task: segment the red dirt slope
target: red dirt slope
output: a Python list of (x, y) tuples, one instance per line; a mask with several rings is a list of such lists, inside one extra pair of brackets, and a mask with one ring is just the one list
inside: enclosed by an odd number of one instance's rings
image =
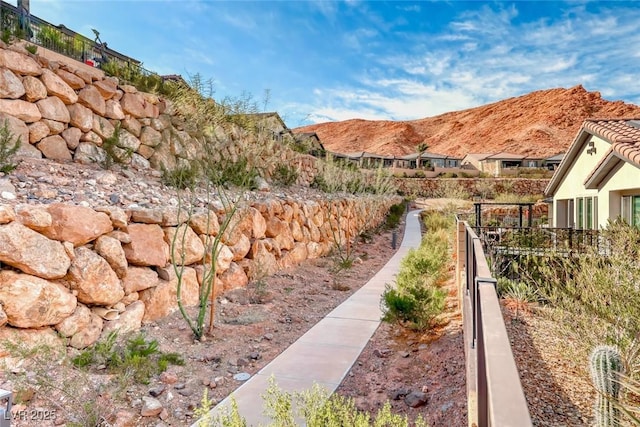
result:
[(331, 151), (343, 153), (363, 151), (386, 155), (402, 155), (414, 153), (419, 143), (426, 142), (431, 152), (462, 157), (468, 153), (492, 153), (504, 151), (517, 154), (547, 157), (566, 151), (585, 118), (591, 117), (606, 118), (640, 117), (640, 106), (617, 101), (609, 101), (602, 98), (599, 92), (588, 92), (581, 85), (568, 89), (561, 88), (539, 91), (474, 108), (411, 121), (370, 121), (358, 119), (317, 124), (296, 128), (293, 132), (316, 132), (326, 148)]

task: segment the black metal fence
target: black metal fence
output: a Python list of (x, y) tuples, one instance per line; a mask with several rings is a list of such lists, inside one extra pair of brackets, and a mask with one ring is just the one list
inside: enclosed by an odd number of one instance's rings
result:
[(7, 42), (12, 38), (24, 40), (32, 44), (37, 45), (97, 68), (103, 68), (104, 64), (110, 63), (116, 65), (119, 71), (115, 74), (105, 70), (108, 74), (112, 74), (132, 84), (132, 79), (126, 76), (152, 76), (162, 79), (157, 74), (143, 68), (140, 61), (122, 54), (108, 47), (106, 43), (100, 42), (98, 31), (94, 41), (61, 25), (56, 26), (33, 15), (29, 15), (28, 18), (21, 14), (17, 7), (0, 0), (0, 35), (3, 41)]
[(551, 252), (571, 254), (584, 253), (590, 250), (596, 250), (601, 253), (606, 252), (607, 246), (598, 230), (583, 230), (568, 228), (524, 227), (475, 227), (476, 233), (481, 240), (484, 248), (490, 252), (499, 252), (507, 254), (547, 254)]

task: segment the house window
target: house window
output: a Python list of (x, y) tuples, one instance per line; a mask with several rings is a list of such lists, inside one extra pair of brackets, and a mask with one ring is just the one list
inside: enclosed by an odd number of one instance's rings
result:
[(576, 220), (577, 229), (583, 229), (584, 227), (584, 198), (578, 198), (577, 201), (577, 222)]
[(622, 196), (622, 218), (629, 224), (640, 228), (640, 196)]
[(593, 229), (597, 228), (597, 197), (576, 198), (576, 229)]

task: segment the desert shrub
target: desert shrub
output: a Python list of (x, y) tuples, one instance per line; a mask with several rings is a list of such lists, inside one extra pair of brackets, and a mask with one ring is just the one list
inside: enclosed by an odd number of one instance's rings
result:
[(506, 203), (506, 204), (511, 203), (527, 203), (529, 202), (534, 203), (545, 198), (540, 194), (529, 194), (521, 195), (513, 193), (498, 193), (495, 197), (495, 202)]
[(290, 186), (294, 184), (298, 178), (299, 174), (295, 168), (286, 164), (279, 164), (276, 168), (273, 174), (272, 178), (273, 182), (279, 185), (284, 186)]
[(177, 353), (164, 353), (159, 350), (157, 340), (147, 341), (142, 333), (128, 339), (123, 343), (118, 342), (116, 333), (112, 332), (103, 340), (84, 350), (71, 360), (76, 367), (85, 368), (103, 365), (112, 373), (128, 378), (132, 378), (137, 382), (146, 384), (152, 376), (160, 373), (167, 369), (168, 364), (184, 365), (184, 360)]
[(5, 173), (9, 173), (17, 167), (17, 164), (13, 163), (13, 158), (19, 149), (21, 144), (20, 137), (15, 137), (9, 129), (7, 120), (5, 120), (4, 125), (0, 129), (0, 172)]
[[(336, 394), (331, 395), (320, 385), (314, 384), (311, 389), (300, 392), (288, 393), (279, 388), (272, 377), (269, 381), (269, 386), (262, 396), (264, 403), (264, 414), (272, 420), (270, 426), (276, 427), (295, 426), (298, 418), (304, 420), (303, 425), (310, 427), (343, 426), (356, 427), (381, 427), (385, 426), (404, 427), (411, 425), (418, 427), (426, 427), (426, 423), (420, 415), (414, 423), (410, 423), (406, 415), (399, 415), (391, 413), (391, 405), (387, 401), (373, 417), (368, 413), (358, 410), (353, 399)], [(230, 427), (239, 427), (246, 426), (246, 421), (239, 412), (237, 405), (232, 398), (231, 407), (212, 420), (208, 417), (202, 419), (202, 425), (208, 425)], [(205, 403), (210, 406), (210, 402)]]
[(439, 179), (437, 188), (434, 192), (434, 197), (439, 198), (447, 198), (467, 200), (470, 196), (463, 183), (457, 180)]
[(426, 176), (425, 172), (419, 170), (418, 172), (417, 170), (413, 176), (415, 178), (425, 178)]
[(381, 304), (383, 315), (383, 320), (389, 322), (396, 322), (416, 330), (424, 330), (432, 326), (436, 318), (443, 311), (446, 294), (441, 285), (447, 276), (447, 265), (449, 257), (449, 238), (446, 230), (433, 230), (426, 234), (419, 248), (410, 250), (406, 257), (401, 261), (401, 266), (396, 281), (396, 286), (387, 285), (383, 294)]
[(484, 200), (493, 198), (495, 195), (495, 181), (488, 179), (476, 180), (475, 190), (479, 197)]
[(104, 158), (100, 161), (102, 168), (109, 169), (116, 164), (122, 165), (130, 162), (134, 151), (131, 147), (126, 147), (124, 148), (120, 146), (120, 132), (121, 130), (119, 122), (114, 128), (114, 132), (110, 137), (103, 139), (102, 147), (105, 153)]
[(388, 171), (381, 166), (377, 168), (375, 173), (368, 171), (367, 172), (360, 170), (353, 162), (335, 161), (330, 155), (327, 160), (318, 163), (319, 169), (310, 187), (316, 188), (326, 193), (330, 193), (345, 192), (355, 194), (360, 194), (364, 193), (380, 195), (396, 193), (397, 189), (393, 184), (392, 178)]
[[(445, 212), (423, 211), (422, 216), (422, 221), (425, 227), (428, 232), (433, 232), (437, 231), (442, 230), (448, 231), (453, 229), (455, 222), (452, 214)], [(456, 211), (453, 208), (452, 211)]]
[(189, 188), (194, 188), (197, 184), (199, 180), (201, 172), (197, 163), (190, 163), (189, 165), (179, 166), (171, 170), (169, 170), (163, 167), (162, 170), (161, 181), (166, 185), (181, 190)]
[(205, 169), (205, 175), (210, 183), (216, 186), (227, 184), (233, 185), (242, 189), (249, 189), (253, 188), (258, 172), (255, 168), (251, 166), (246, 156), (239, 156), (237, 161), (217, 161), (209, 159), (204, 167)]
[(131, 85), (144, 92), (164, 94), (169, 94), (177, 84), (173, 82), (165, 82), (162, 77), (157, 74), (149, 72), (143, 69), (141, 65), (137, 65), (128, 63), (123, 63), (116, 61), (108, 61), (100, 65), (102, 70), (109, 76), (116, 77), (123, 82)]
[(525, 280), (535, 285), (544, 302), (554, 308), (561, 310), (571, 328), (593, 346), (603, 342), (615, 344), (624, 351), (640, 334), (640, 293), (637, 288), (640, 281), (640, 230), (621, 221), (609, 222), (607, 229), (601, 232), (599, 248), (593, 247), (583, 254), (566, 257), (561, 255), (542, 257), (532, 256), (521, 259), (518, 263), (518, 274)]
[(399, 203), (391, 206), (387, 214), (385, 222), (385, 227), (388, 229), (392, 229), (398, 226), (404, 214), (405, 210), (405, 203)]

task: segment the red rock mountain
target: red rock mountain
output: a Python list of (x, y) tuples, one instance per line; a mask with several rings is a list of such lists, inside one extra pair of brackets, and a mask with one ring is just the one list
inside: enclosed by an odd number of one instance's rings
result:
[(357, 119), (316, 124), (297, 128), (294, 132), (316, 132), (327, 150), (343, 153), (365, 151), (378, 154), (399, 156), (414, 153), (418, 144), (426, 142), (430, 152), (462, 157), (468, 153), (494, 153), (503, 151), (516, 154), (548, 157), (567, 150), (585, 118), (593, 117), (602, 118), (615, 118), (640, 117), (640, 106), (617, 101), (609, 101), (602, 98), (599, 92), (588, 92), (580, 85), (569, 89), (562, 88), (538, 91), (525, 95), (474, 108), (411, 121), (372, 121)]

